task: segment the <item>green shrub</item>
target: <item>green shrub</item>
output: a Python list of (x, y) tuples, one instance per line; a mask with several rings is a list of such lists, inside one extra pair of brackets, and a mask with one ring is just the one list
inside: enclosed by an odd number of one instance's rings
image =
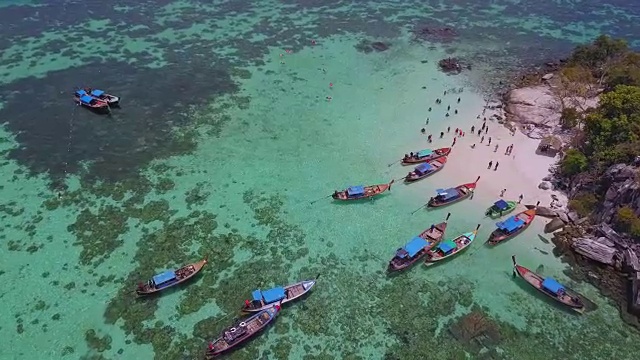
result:
[(594, 194), (589, 193), (587, 194), (582, 194), (575, 197), (569, 201), (568, 207), (572, 210), (576, 211), (581, 217), (587, 216), (595, 210), (598, 203), (598, 200)]
[(568, 176), (572, 176), (581, 172), (587, 169), (588, 161), (584, 154), (576, 149), (569, 149), (566, 153), (565, 157), (560, 161), (560, 170), (563, 175)]
[(568, 107), (570, 108), (564, 108), (562, 111), (560, 121), (561, 124), (563, 129), (570, 129), (575, 127), (578, 123), (580, 114), (578, 112), (575, 108)]
[(617, 212), (615, 219), (615, 225), (617, 230), (628, 233), (630, 235), (635, 238), (640, 238), (640, 219), (631, 208), (627, 206), (622, 206)]

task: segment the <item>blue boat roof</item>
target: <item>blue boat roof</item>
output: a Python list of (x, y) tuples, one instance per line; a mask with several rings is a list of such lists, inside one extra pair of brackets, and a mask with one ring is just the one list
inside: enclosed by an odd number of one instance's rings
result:
[(80, 97), (80, 101), (87, 103), (89, 103), (94, 99), (90, 96), (88, 95), (84, 95)]
[(552, 278), (545, 278), (543, 282), (542, 283), (543, 288), (550, 292), (554, 293), (558, 293), (560, 290), (564, 290), (564, 289), (563, 285), (562, 285)]
[(433, 151), (429, 149), (424, 149), (426, 150), (421, 150), (417, 153), (417, 157), (420, 158), (428, 156), (432, 154), (433, 152)]
[(512, 216), (504, 221), (496, 223), (496, 225), (499, 229), (504, 230), (508, 232), (511, 232), (518, 229), (519, 228), (526, 223), (521, 219), (517, 219), (516, 216)]
[(506, 210), (508, 207), (509, 206), (507, 202), (503, 200), (499, 200), (493, 204), (499, 210)]
[(262, 292), (262, 296), (267, 304), (275, 302), (281, 300), (285, 298), (285, 291), (283, 287), (278, 287), (268, 290)]
[(437, 189), (436, 191), (437, 195), (442, 196), (444, 200), (448, 200), (453, 198), (457, 196), (458, 195), (458, 191), (454, 188), (450, 188), (446, 189)]
[(415, 237), (410, 241), (403, 247), (405, 251), (407, 251), (408, 255), (411, 257), (415, 256), (419, 251), (429, 244), (428, 241), (420, 237)]
[(415, 171), (419, 172), (423, 174), (432, 169), (432, 167), (430, 164), (426, 163), (422, 163), (415, 168)]
[(254, 290), (252, 293), (252, 299), (255, 301), (261, 301), (262, 299), (262, 292), (258, 289), (259, 290)]
[(80, 90), (76, 90), (75, 93), (76, 95), (80, 96), (85, 95), (87, 94), (85, 90), (83, 89), (78, 89)]
[(347, 189), (348, 196), (364, 195), (364, 186), (360, 185), (358, 186), (352, 186)]
[(167, 271), (154, 276), (153, 275), (152, 281), (157, 285), (163, 284), (164, 283), (175, 279), (176, 275), (174, 271)]
[(453, 241), (449, 240), (441, 242), (438, 246), (438, 248), (445, 254), (453, 250), (457, 247), (455, 243)]
[(104, 92), (104, 91), (98, 89), (94, 89), (91, 91), (91, 95), (95, 96), (99, 96), (105, 93)]

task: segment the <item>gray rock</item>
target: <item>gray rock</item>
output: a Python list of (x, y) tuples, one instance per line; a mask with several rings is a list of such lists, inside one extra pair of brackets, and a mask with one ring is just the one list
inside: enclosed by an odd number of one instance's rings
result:
[(568, 224), (570, 221), (568, 216), (567, 213), (560, 211), (558, 213), (557, 211), (558, 218), (564, 222), (566, 224)]
[(573, 211), (571, 211), (567, 214), (570, 221), (570, 222), (574, 223), (579, 220), (579, 216), (577, 212)]
[(549, 73), (547, 74), (543, 76), (542, 75), (542, 80), (549, 80), (553, 78), (554, 76), (554, 74), (553, 73)]
[(543, 181), (538, 186), (539, 189), (545, 190), (549, 190), (551, 188), (551, 184), (549, 182)]
[(553, 179), (554, 178), (550, 175), (545, 176), (542, 180), (548, 182), (552, 181)]
[(550, 233), (560, 229), (564, 227), (565, 223), (560, 219), (559, 218), (555, 218), (545, 225), (544, 230), (545, 233)]
[(549, 218), (553, 218), (558, 216), (557, 212), (554, 210), (546, 207), (540, 206), (539, 205), (536, 209), (536, 215)]

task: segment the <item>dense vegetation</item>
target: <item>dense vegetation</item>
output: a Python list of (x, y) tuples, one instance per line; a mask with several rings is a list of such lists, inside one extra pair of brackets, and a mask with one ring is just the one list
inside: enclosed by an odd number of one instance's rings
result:
[[(558, 88), (560, 98), (588, 97), (602, 91), (599, 107), (595, 108), (580, 108), (580, 103), (562, 100), (563, 108), (561, 123), (565, 129), (574, 129), (574, 137), (571, 149), (567, 150), (558, 167), (559, 174), (570, 180), (598, 182), (608, 167), (618, 163), (632, 163), (640, 154), (640, 54), (633, 52), (624, 40), (618, 40), (602, 35), (590, 44), (577, 47), (565, 63), (559, 74)], [(606, 190), (606, 186), (602, 186), (600, 191), (578, 193), (570, 202), (569, 206), (585, 216), (597, 208)], [(640, 239), (640, 219), (632, 207), (624, 206), (618, 210), (614, 225), (620, 230)]]

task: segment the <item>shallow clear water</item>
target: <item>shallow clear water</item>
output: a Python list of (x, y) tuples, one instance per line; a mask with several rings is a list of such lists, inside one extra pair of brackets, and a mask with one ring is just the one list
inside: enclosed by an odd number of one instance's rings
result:
[[(436, 135), (447, 127), (468, 129), (482, 111), (484, 100), (478, 89), (496, 81), (498, 73), (566, 53), (576, 44), (605, 32), (634, 39), (638, 31), (639, 5), (623, 3), (494, 1), (490, 6), (465, 1), (433, 2), (352, 2), (307, 0), (251, 3), (243, 1), (116, 1), (113, 6), (92, 2), (0, 2), (0, 118), (5, 123), (2, 135), (2, 220), (0, 263), (3, 309), (0, 313), (0, 358), (97, 359), (200, 359), (208, 342), (239, 315), (238, 310), (252, 290), (320, 276), (318, 286), (306, 300), (285, 307), (273, 328), (228, 357), (240, 359), (416, 359), (435, 358), (538, 359), (551, 353), (566, 359), (633, 359), (638, 350), (638, 333), (622, 324), (615, 308), (586, 284), (574, 284), (563, 275), (564, 266), (550, 254), (551, 248), (537, 238), (545, 222), (537, 221), (526, 233), (492, 250), (482, 245), (494, 224), (482, 215), (503, 184), (480, 182), (475, 198), (438, 211), (415, 211), (438, 189), (471, 181), (488, 169), (453, 154), (444, 171), (409, 187), (396, 181), (391, 192), (372, 201), (339, 205), (321, 197), (349, 185), (382, 183), (401, 178), (408, 170), (392, 163), (406, 152), (451, 144), (451, 134), (428, 145), (420, 128)], [(421, 265), (397, 276), (386, 276), (385, 265), (398, 247), (451, 212), (447, 238), (482, 225), (477, 243), (453, 260), (427, 269)], [(511, 277), (511, 254), (523, 264), (565, 281), (597, 303), (598, 309), (578, 317), (554, 305)], [(136, 284), (165, 269), (207, 257), (211, 261), (197, 280), (153, 299), (137, 300), (132, 292)], [(123, 97), (122, 107), (106, 118), (75, 107), (68, 93), (79, 84), (100, 87)], [(454, 27), (460, 35), (447, 44), (412, 42), (409, 30), (416, 24)], [(466, 343), (451, 336), (451, 324), (472, 311), (483, 315), (472, 323), (486, 335)], [(437, 61), (451, 53), (472, 62), (474, 71), (451, 77), (436, 70)], [(361, 39), (390, 43), (388, 51), (365, 53), (356, 49)], [(520, 158), (504, 160), (500, 170), (529, 176)], [(460, 113), (445, 118), (447, 104)], [(472, 139), (462, 138), (458, 146), (468, 146)], [(448, 89), (441, 106), (434, 103)]]

